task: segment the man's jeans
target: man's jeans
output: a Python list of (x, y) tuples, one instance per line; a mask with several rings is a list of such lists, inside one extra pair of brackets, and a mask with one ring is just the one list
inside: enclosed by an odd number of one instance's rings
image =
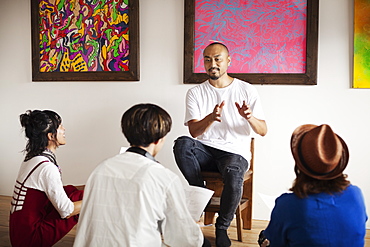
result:
[(183, 135), (176, 140), (173, 149), (176, 162), (182, 173), (190, 185), (205, 187), (200, 171), (218, 171), (222, 174), (224, 186), (221, 198), (219, 216), (216, 221), (216, 228), (219, 229), (227, 230), (234, 217), (235, 212), (241, 198), (242, 192), (243, 179), (244, 175), (247, 170), (249, 165), (248, 161), (241, 156), (204, 145), (197, 140)]

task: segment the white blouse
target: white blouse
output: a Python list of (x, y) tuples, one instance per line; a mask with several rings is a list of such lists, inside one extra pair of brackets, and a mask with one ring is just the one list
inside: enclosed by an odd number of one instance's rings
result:
[[(22, 163), (19, 171), (14, 190), (12, 202), (11, 213), (22, 210), (22, 206), (27, 196), (27, 189), (30, 188), (44, 192), (55, 208), (60, 213), (61, 218), (65, 218), (73, 212), (74, 208), (74, 204), (68, 197), (64, 190), (60, 172), (58, 167), (46, 157), (42, 156), (37, 156), (27, 161)], [(27, 176), (35, 166), (37, 166), (40, 162), (44, 162), (38, 167), (34, 171), (26, 181), (22, 189), (21, 183), (23, 183)]]

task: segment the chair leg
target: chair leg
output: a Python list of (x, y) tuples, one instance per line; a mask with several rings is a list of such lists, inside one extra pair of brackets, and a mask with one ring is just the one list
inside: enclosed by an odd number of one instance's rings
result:
[(243, 186), (243, 196), (248, 199), (247, 204), (245, 209), (241, 212), (243, 221), (243, 229), (246, 229), (251, 230), (252, 226), (252, 218), (253, 190), (253, 179), (249, 179)]
[(243, 242), (242, 227), (242, 215), (241, 215), (242, 213), (239, 206), (238, 205), (236, 212), (236, 223), (237, 233), (238, 241)]
[(213, 224), (213, 220), (214, 218), (215, 212), (205, 212), (204, 217), (204, 225), (208, 225)]
[(243, 221), (243, 229), (251, 230), (252, 226), (252, 212), (251, 203), (248, 203), (247, 209), (246, 207), (241, 213), (241, 217)]

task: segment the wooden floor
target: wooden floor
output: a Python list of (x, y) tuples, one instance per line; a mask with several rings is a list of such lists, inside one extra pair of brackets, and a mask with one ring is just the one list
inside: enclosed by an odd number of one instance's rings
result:
[[(252, 230), (243, 230), (244, 242), (242, 243), (237, 240), (236, 228), (235, 219), (231, 225), (228, 231), (233, 247), (254, 247), (258, 246), (257, 239), (259, 232), (267, 226), (268, 222), (269, 221), (253, 220), (252, 225)], [(8, 223), (10, 204), (10, 197), (6, 196), (0, 196), (0, 247), (11, 247), (8, 234)], [(55, 245), (55, 247), (72, 247), (76, 230), (74, 227), (69, 234), (68, 234)], [(213, 247), (215, 240), (214, 233), (215, 229), (214, 226), (207, 226), (202, 228), (204, 234), (211, 242)], [(370, 230), (367, 230), (365, 247), (370, 247)]]

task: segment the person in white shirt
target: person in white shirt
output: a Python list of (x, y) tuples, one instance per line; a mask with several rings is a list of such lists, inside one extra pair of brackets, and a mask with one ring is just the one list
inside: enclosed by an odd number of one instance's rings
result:
[(226, 247), (232, 245), (227, 232), (241, 197), (244, 173), (249, 169), (250, 151), (249, 147), (251, 136), (254, 132), (262, 136), (267, 133), (267, 128), (261, 102), (256, 89), (251, 84), (229, 76), (227, 70), (231, 60), (228, 49), (223, 43), (212, 43), (205, 48), (203, 53), (205, 70), (209, 77), (208, 80), (188, 90), (186, 98), (186, 114), (184, 124), (188, 126), (192, 138), (187, 136), (181, 136), (175, 141), (174, 152), (177, 165), (190, 185), (204, 187), (204, 182), (201, 175), (201, 170), (218, 171), (223, 175), (224, 185), (221, 201), (219, 216), (216, 221), (216, 247)]
[(84, 202), (82, 206), (74, 247), (80, 247), (87, 246), (91, 247), (118, 246), (142, 247), (177, 246), (210, 246), (210, 242), (205, 239), (199, 226), (192, 218), (187, 208), (185, 198), (185, 192), (179, 177), (156, 161), (154, 157), (161, 149), (165, 141), (165, 137), (171, 128), (172, 122), (170, 115), (163, 109), (153, 104), (139, 104), (133, 106), (124, 113), (121, 120), (122, 132), (130, 144), (129, 148), (124, 152), (106, 160), (96, 167), (88, 179), (85, 188)]
[(47, 110), (30, 110), (25, 113), (20, 115), (21, 124), (25, 131), (26, 136), (28, 140), (25, 151), (26, 155), (18, 174), (11, 203), (11, 208), (9, 224), (9, 230), (10, 240), (13, 247), (45, 247), (52, 246), (62, 238), (77, 224), (83, 195), (83, 191), (71, 185), (63, 186), (61, 175), (61, 169), (58, 164), (54, 153), (59, 146), (66, 144), (65, 133), (61, 117), (53, 111)]

